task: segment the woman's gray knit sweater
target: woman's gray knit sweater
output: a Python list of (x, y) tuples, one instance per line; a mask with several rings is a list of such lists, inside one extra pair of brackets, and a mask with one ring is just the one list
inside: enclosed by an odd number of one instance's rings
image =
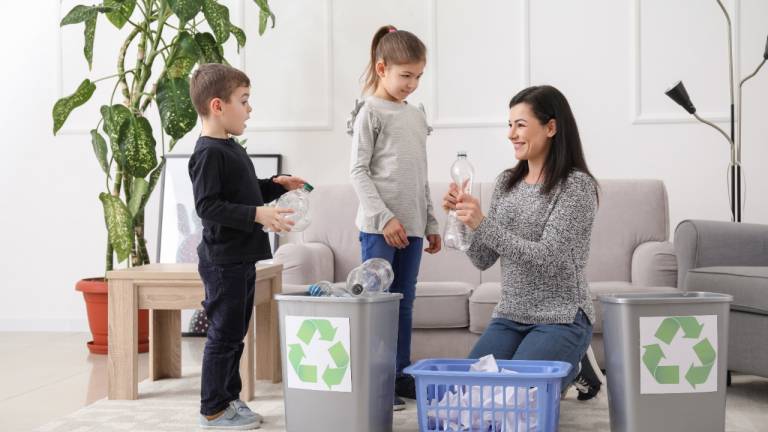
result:
[(588, 174), (574, 170), (563, 183), (547, 194), (542, 194), (542, 185), (519, 182), (510, 191), (506, 191), (508, 172), (502, 173), (498, 178), (487, 216), (473, 233), (470, 248), (466, 253), (476, 267), (482, 270), (489, 268), (501, 258), (502, 294), (493, 314), (494, 318), (506, 318), (520, 323), (539, 324), (572, 323), (579, 308), (583, 310), (593, 324), (595, 316), (584, 271), (588, 259), (592, 226), (597, 206), (597, 191), (595, 182)]

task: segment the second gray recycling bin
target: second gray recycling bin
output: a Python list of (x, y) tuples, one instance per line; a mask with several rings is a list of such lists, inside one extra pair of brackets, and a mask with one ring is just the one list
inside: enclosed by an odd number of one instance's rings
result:
[(728, 295), (702, 292), (629, 294), (598, 297), (603, 307), (603, 326), (611, 431), (618, 432), (672, 431), (679, 432), (720, 432), (724, 431), (725, 415), (729, 308), (732, 297)]
[(275, 295), (278, 304), (282, 362), (286, 428), (287, 432), (322, 431), (347, 432), (391, 432), (394, 391), (396, 345), (398, 326), (398, 310), (401, 294), (391, 293), (357, 297), (312, 297), (302, 294)]

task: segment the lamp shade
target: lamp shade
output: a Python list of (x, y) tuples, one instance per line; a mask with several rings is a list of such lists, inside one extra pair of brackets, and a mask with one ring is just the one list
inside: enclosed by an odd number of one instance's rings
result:
[(696, 112), (696, 108), (691, 101), (689, 96), (682, 81), (678, 81), (675, 85), (666, 91), (665, 90), (665, 94), (686, 110), (688, 113), (693, 114)]
[(766, 39), (766, 44), (764, 54), (764, 59), (768, 60), (768, 36)]

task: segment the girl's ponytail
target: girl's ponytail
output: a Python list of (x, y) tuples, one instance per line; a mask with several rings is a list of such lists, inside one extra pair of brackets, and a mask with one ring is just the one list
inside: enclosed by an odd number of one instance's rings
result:
[(426, 61), (426, 47), (415, 35), (407, 31), (397, 30), (393, 25), (386, 25), (379, 28), (374, 35), (371, 43), (370, 58), (364, 77), (363, 93), (375, 92), (379, 82), (379, 77), (376, 71), (376, 64), (380, 59), (386, 64), (402, 64)]
[(365, 75), (365, 80), (363, 89), (363, 93), (366, 93), (370, 90), (375, 91), (378, 84), (379, 78), (376, 72), (375, 67), (377, 60), (377, 48), (383, 37), (391, 32), (396, 31), (396, 27), (389, 25), (381, 26), (374, 35), (371, 45), (369, 63)]

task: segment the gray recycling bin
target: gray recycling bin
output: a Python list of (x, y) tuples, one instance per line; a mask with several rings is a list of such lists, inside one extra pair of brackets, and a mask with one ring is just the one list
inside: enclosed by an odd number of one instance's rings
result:
[(350, 297), (312, 297), (302, 293), (276, 295), (279, 313), (286, 428), (287, 432), (323, 431), (346, 432), (391, 432), (394, 390), (396, 345), (398, 326), (398, 307), (402, 294), (389, 293), (372, 296)]
[(660, 431), (691, 432), (724, 431), (725, 420), (729, 305), (733, 298), (728, 295), (704, 292), (628, 294), (599, 296), (603, 309), (603, 332), (605, 352), (611, 432), (637, 432)]

